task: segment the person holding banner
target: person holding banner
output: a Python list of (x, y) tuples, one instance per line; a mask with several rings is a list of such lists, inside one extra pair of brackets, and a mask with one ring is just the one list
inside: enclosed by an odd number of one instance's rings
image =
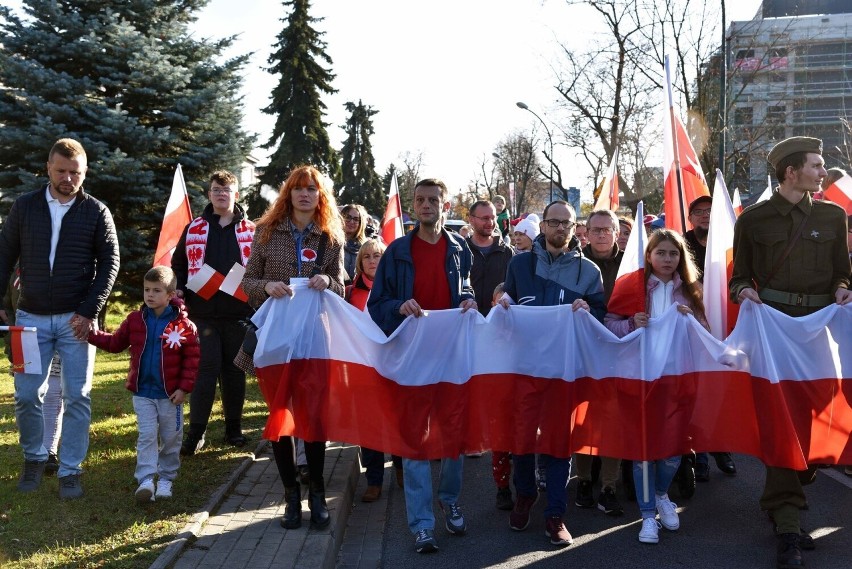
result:
[(245, 397), (246, 374), (233, 363), (245, 336), (245, 328), (241, 322), (253, 312), (245, 300), (226, 290), (227, 275), (235, 268), (240, 275), (250, 255), (255, 227), (237, 201), (239, 197), (238, 180), (232, 172), (221, 170), (213, 173), (209, 180), (209, 203), (202, 214), (185, 227), (172, 258), (172, 267), (177, 277), (177, 287), (198, 330), (201, 350), (201, 357), (195, 389), (190, 398), (190, 421), (181, 450), (181, 455), (192, 455), (202, 448), (215, 397), (217, 382), (220, 388), (225, 427), (224, 441), (232, 446), (241, 447), (248, 441), (242, 432), (241, 421)]
[[(91, 415), (90, 395), (94, 365), (94, 349), (85, 340), (96, 325), (96, 319), (106, 302), (119, 270), (119, 246), (112, 215), (105, 205), (82, 190), (87, 170), (87, 157), (83, 146), (76, 140), (65, 138), (57, 141), (50, 150), (47, 165), (48, 185), (21, 196), (13, 204), (0, 232), (0, 283), (7, 283), (17, 261), (21, 268), (21, 292), (16, 313), (16, 324), (37, 329), (42, 373), (15, 373), (15, 408), (20, 443), (24, 453), (24, 464), (17, 488), (21, 492), (34, 492), (40, 485), (49, 454), (43, 443), (44, 422), (42, 406), (52, 358), (57, 352), (62, 360), (62, 389), (65, 406), (58, 472), (60, 499), (77, 499), (83, 496), (81, 465), (88, 452)], [(0, 311), (0, 320), (7, 321), (5, 311)]]
[(359, 204), (347, 204), (342, 207), (341, 214), (343, 218), (344, 230), (346, 237), (346, 242), (344, 246), (344, 264), (346, 272), (345, 285), (348, 286), (354, 281), (357, 270), (356, 265), (356, 258), (360, 248), (367, 238), (366, 231), (370, 217), (365, 208)]
[[(345, 239), (341, 220), (330, 185), (326, 185), (325, 178), (314, 166), (301, 166), (294, 169), (282, 185), (278, 197), (258, 221), (256, 239), (242, 284), (251, 304), (257, 307), (269, 298), (281, 298), (293, 295), (292, 279), (308, 279), (308, 287), (319, 291), (328, 290), (342, 297), (344, 293), (344, 265), (343, 246)], [(297, 475), (297, 464), (293, 436), (277, 433), (278, 437), (270, 439), (275, 459), (284, 488), (285, 512), (280, 524), (287, 529), (297, 529), (302, 525), (301, 490)], [(318, 529), (326, 528), (330, 522), (323, 477), (325, 441), (305, 441), (304, 446), (309, 475), (309, 502), (311, 526)], [(258, 381), (268, 406), (278, 405), (274, 399), (275, 386), (259, 377)], [(235, 362), (245, 371), (254, 369), (252, 358), (241, 349)]]
[[(842, 238), (848, 232), (846, 212), (831, 202), (813, 200), (811, 194), (820, 190), (820, 184), (827, 175), (822, 154), (822, 140), (798, 135), (775, 144), (767, 158), (774, 169), (779, 185), (770, 198), (746, 208), (735, 223), (733, 248), (733, 270), (729, 285), (730, 299), (737, 303), (748, 301), (765, 304), (789, 316), (798, 317), (811, 314), (833, 303), (844, 305), (852, 302), (850, 283), (850, 261), (847, 241)], [(765, 485), (759, 504), (774, 521), (778, 538), (777, 567), (782, 569), (804, 567), (802, 548), (813, 548), (813, 541), (801, 529), (799, 512), (807, 503), (803, 487), (814, 480), (816, 467), (801, 471), (767, 465)]]
[[(645, 272), (646, 310), (632, 315), (609, 312), (605, 319), (605, 324), (617, 337), (623, 337), (638, 328), (647, 327), (650, 318), (661, 316), (671, 304), (676, 304), (680, 314), (692, 314), (704, 327), (709, 329), (705, 318), (701, 284), (698, 280), (697, 269), (684, 239), (675, 231), (668, 229), (657, 229), (649, 238), (645, 253)], [(659, 525), (671, 531), (679, 530), (679, 518), (676, 505), (668, 498), (668, 491), (680, 466), (681, 455), (648, 462), (647, 483), (642, 461), (633, 461), (633, 476), (636, 495), (641, 514), (642, 524), (638, 537), (639, 542), (653, 544), (659, 543)], [(644, 492), (646, 483), (650, 492)], [(660, 523), (655, 519), (659, 513)]]

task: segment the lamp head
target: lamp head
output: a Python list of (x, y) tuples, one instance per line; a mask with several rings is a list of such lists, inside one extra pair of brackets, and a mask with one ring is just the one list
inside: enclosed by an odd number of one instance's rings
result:
[(518, 102), (516, 103), (517, 107), (518, 107), (525, 110), (528, 110), (528, 105), (527, 105), (523, 102)]

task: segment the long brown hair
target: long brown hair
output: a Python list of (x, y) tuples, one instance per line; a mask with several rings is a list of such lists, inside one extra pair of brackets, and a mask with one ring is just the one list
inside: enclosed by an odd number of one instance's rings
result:
[(295, 167), (281, 186), (276, 200), (257, 221), (258, 228), (260, 232), (259, 242), (263, 244), (267, 243), (276, 227), (286, 219), (290, 218), (292, 213), (291, 193), (294, 188), (305, 187), (313, 183), (318, 189), (318, 204), (312, 218), (314, 223), (319, 229), (328, 234), (332, 242), (342, 244), (345, 240), (341, 220), (333, 193), (324, 183), (324, 176), (315, 167), (308, 165)]
[(680, 259), (676, 270), (682, 282), (682, 288), (690, 302), (692, 310), (703, 318), (705, 314), (702, 289), (698, 282), (698, 270), (692, 255), (683, 238), (680, 234), (669, 229), (662, 228), (655, 231), (650, 235), (645, 252), (645, 272), (644, 276), (646, 288), (649, 277), (652, 273), (651, 264), (651, 255), (654, 249), (663, 241), (668, 241), (675, 245), (680, 254)]

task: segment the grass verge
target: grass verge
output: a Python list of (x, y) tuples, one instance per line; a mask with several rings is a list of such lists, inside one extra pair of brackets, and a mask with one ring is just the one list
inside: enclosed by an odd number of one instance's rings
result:
[[(130, 392), (123, 388), (129, 361), (126, 353), (114, 355), (98, 351), (92, 393), (92, 418), (89, 453), (84, 465), (83, 485), (85, 494), (81, 500), (63, 502), (58, 499), (57, 477), (45, 477), (39, 490), (30, 494), (19, 494), (15, 488), (23, 461), (16, 428), (14, 408), (14, 383), (5, 357), (0, 365), (0, 566), (7, 568), (76, 567), (147, 568), (165, 547), (256, 445), (266, 419), (266, 407), (254, 380), (248, 382), (243, 422), (244, 433), (251, 441), (243, 450), (224, 445), (224, 425), (218, 398), (212, 414), (205, 447), (193, 457), (183, 457), (180, 473), (175, 483), (173, 499), (140, 506), (134, 502), (136, 425)], [(127, 311), (121, 305), (112, 305), (107, 320), (107, 329), (115, 329)], [(184, 411), (188, 421), (188, 408), (185, 404)]]

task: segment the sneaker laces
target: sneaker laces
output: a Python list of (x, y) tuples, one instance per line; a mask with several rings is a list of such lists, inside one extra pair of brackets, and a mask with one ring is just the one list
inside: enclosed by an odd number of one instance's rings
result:
[(68, 475), (70, 476), (62, 477), (60, 480), (62, 487), (67, 488), (73, 488), (77, 486), (77, 481), (76, 476), (72, 475)]
[(463, 517), (459, 506), (457, 503), (452, 503), (447, 505), (451, 519), (457, 519)]
[(416, 537), (416, 541), (419, 542), (425, 541), (429, 539), (430, 538), (428, 530), (424, 529), (422, 529), (417, 532)]
[(661, 513), (668, 514), (676, 513), (677, 504), (673, 503), (667, 496), (659, 498), (656, 506), (660, 509)]
[(22, 476), (23, 481), (28, 482), (34, 482), (37, 478), (40, 465), (39, 463), (31, 462), (25, 462), (24, 468)]
[(642, 531), (644, 531), (651, 528), (646, 528), (646, 526), (652, 526), (658, 530), (662, 528), (661, 523), (654, 518), (643, 518), (643, 524)]

